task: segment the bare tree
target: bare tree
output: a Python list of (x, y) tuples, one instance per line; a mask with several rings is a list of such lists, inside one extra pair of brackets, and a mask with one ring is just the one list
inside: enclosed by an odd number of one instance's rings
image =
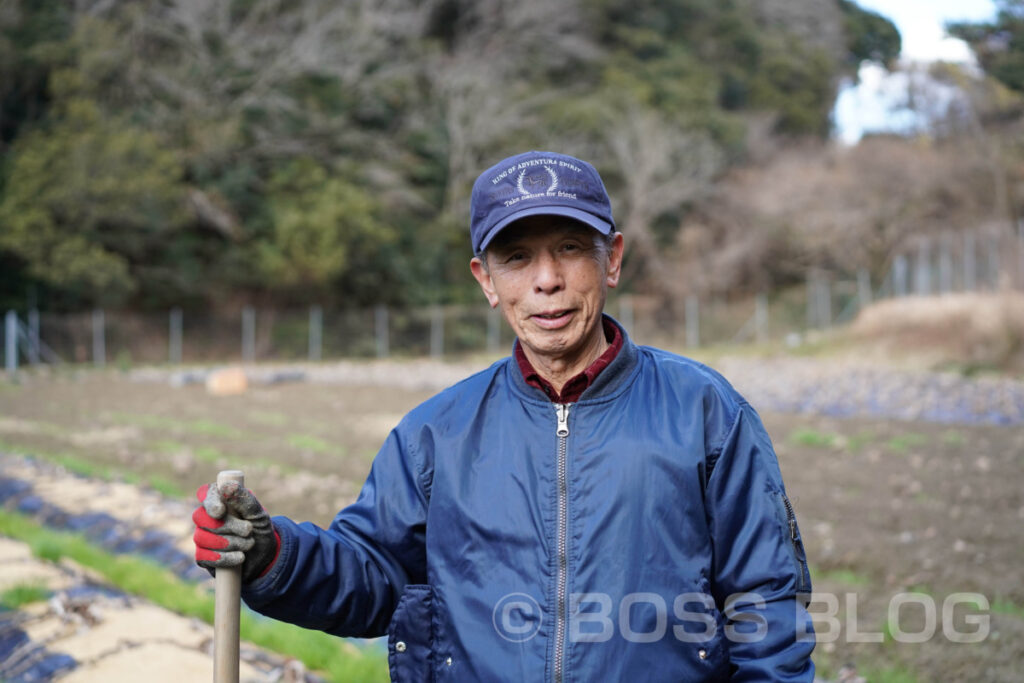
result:
[(704, 195), (724, 164), (724, 157), (704, 132), (684, 129), (669, 123), (652, 110), (632, 106), (621, 112), (621, 118), (606, 127), (607, 140), (617, 172), (622, 176), (623, 231), (629, 238), (633, 255), (624, 277), (628, 280), (635, 277), (642, 266), (645, 270), (649, 285), (668, 299), (678, 300), (677, 294), (687, 287), (673, 271), (671, 265), (652, 229), (655, 220)]
[(555, 99), (566, 94), (535, 85), (539, 80), (531, 70), (542, 72), (560, 68), (571, 63), (584, 63), (599, 56), (600, 50), (587, 39), (578, 20), (579, 10), (575, 2), (551, 3), (544, 0), (524, 0), (512, 6), (498, 0), (436, 0), (427, 6), (426, 35), (438, 37), (439, 45), (427, 67), (427, 73), (439, 102), (448, 138), (448, 173), (444, 212), (450, 216), (464, 213), (468, 190), (477, 172), (493, 160), (484, 158), (486, 152), (506, 146), (505, 141), (521, 140), (521, 133), (539, 125), (539, 111)]
[(699, 208), (696, 219), (683, 228), (683, 240), (687, 267), (700, 273), (704, 286), (721, 291), (753, 287), (762, 288), (800, 280), (808, 268), (824, 266), (852, 272), (859, 268), (872, 268), (879, 276), (894, 254), (909, 247), (916, 237), (969, 229), (994, 214), (983, 169), (986, 162), (954, 141), (939, 143), (890, 137), (868, 138), (852, 149), (813, 144), (785, 151), (764, 165), (734, 169)]

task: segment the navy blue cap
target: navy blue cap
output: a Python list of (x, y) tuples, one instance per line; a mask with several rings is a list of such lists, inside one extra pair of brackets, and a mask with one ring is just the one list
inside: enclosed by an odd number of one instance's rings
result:
[(471, 199), (471, 240), (474, 254), (480, 254), (503, 228), (522, 218), (538, 215), (553, 215), (569, 217), (584, 223), (606, 235), (615, 230), (608, 194), (596, 169), (588, 163), (570, 156), (546, 151), (530, 151), (505, 159), (481, 174), (474, 184)]

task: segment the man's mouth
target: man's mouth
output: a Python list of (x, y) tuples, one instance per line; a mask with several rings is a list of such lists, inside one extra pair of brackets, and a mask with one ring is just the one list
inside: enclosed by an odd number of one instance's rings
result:
[(567, 323), (571, 316), (573, 309), (559, 309), (561, 310), (547, 311), (531, 315), (531, 318), (540, 326), (549, 329), (555, 329)]

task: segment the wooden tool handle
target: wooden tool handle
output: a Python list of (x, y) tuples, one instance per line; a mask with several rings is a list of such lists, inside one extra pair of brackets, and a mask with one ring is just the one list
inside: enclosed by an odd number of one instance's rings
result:
[[(216, 569), (215, 576), (214, 667), (214, 683), (239, 683), (239, 672), (240, 638), (239, 634), (240, 616), (241, 567)], [(239, 470), (224, 470), (217, 475), (217, 482), (218, 489), (229, 483), (237, 483), (240, 487), (244, 487), (244, 473)]]

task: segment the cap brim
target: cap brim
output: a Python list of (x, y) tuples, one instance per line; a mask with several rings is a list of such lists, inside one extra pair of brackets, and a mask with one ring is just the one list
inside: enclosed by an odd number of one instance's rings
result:
[(511, 224), (525, 217), (541, 215), (552, 215), (568, 217), (583, 223), (605, 235), (610, 234), (613, 230), (613, 225), (606, 221), (587, 212), (570, 207), (558, 206), (545, 206), (541, 207), (533, 207), (521, 210), (508, 216), (491, 228), (482, 241), (477, 253), (483, 252), (495, 237), (505, 228)]

